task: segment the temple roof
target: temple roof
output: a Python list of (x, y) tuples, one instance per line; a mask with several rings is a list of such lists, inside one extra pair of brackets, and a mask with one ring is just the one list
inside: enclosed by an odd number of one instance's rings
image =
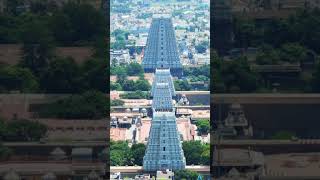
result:
[(154, 71), (157, 68), (163, 68), (178, 69), (182, 69), (182, 65), (180, 61), (178, 50), (177, 51), (176, 39), (171, 18), (165, 17), (152, 18), (153, 20), (149, 32), (146, 48), (145, 55), (142, 64), (145, 70), (150, 69)]
[(152, 85), (151, 96), (154, 96), (155, 87), (157, 83), (168, 83), (170, 92), (171, 92), (171, 95), (174, 96), (176, 95), (172, 78), (170, 71), (170, 69), (156, 69), (153, 83)]
[(173, 102), (172, 97), (168, 83), (156, 83), (154, 87), (153, 96), (152, 106), (155, 111), (173, 111)]

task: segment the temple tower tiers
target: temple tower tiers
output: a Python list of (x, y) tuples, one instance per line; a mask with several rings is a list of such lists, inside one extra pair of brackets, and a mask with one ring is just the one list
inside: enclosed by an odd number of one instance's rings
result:
[(168, 83), (170, 92), (173, 97), (176, 95), (172, 78), (170, 72), (170, 70), (168, 69), (156, 69), (155, 74), (155, 80), (154, 80), (152, 85), (151, 96), (154, 97), (154, 93), (155, 87), (157, 83)]
[(175, 34), (171, 18), (167, 15), (159, 15), (155, 16), (154, 15), (150, 28), (146, 48), (145, 53), (142, 64), (145, 72), (154, 72), (158, 68), (166, 68), (170, 69), (172, 75), (181, 77), (182, 73), (182, 64), (181, 64), (177, 48)]
[(145, 171), (153, 171), (170, 169), (173, 170), (177, 170), (184, 169), (186, 164), (181, 142), (180, 136), (177, 127), (175, 113), (170, 86), (170, 81), (165, 82), (157, 81), (162, 78), (157, 78), (157, 73), (154, 80), (153, 91), (153, 103), (152, 101), (153, 114), (152, 123), (150, 131), (149, 136), (147, 147), (143, 161), (143, 167)]

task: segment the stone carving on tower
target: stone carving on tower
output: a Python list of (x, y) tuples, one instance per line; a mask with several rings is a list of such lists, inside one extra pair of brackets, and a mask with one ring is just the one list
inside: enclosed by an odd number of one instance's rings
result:
[(175, 108), (174, 108), (170, 86), (170, 82), (158, 82), (159, 78), (155, 77), (154, 81), (153, 92), (153, 99), (152, 103), (153, 115), (151, 127), (147, 147), (143, 161), (143, 167), (145, 171), (154, 171), (170, 169), (171, 170), (179, 170), (185, 168), (186, 163), (183, 151), (180, 137), (177, 126), (175, 112)]
[(154, 80), (152, 86), (151, 92), (151, 96), (154, 96), (154, 92), (156, 84), (159, 83), (168, 83), (170, 92), (173, 97), (176, 95), (172, 78), (171, 74), (169, 69), (156, 69), (155, 74)]
[(182, 74), (182, 64), (181, 64), (177, 48), (175, 34), (171, 18), (169, 15), (165, 15), (161, 14), (162, 15), (154, 15), (150, 28), (146, 47), (145, 54), (143, 60), (142, 65), (146, 73), (147, 72), (154, 72), (158, 68), (166, 68), (170, 69), (172, 75), (180, 77)]

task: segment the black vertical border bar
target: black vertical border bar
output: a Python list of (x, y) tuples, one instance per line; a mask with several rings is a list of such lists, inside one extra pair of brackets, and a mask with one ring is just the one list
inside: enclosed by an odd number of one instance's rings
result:
[(214, 38), (213, 28), (214, 14), (213, 10), (214, 2), (212, 2), (216, 0), (210, 0), (210, 41), (209, 45), (210, 49), (210, 102), (209, 100), (210, 106), (210, 146), (210, 165), (209, 163), (210, 169), (210, 175), (212, 180), (213, 178), (213, 156), (214, 155), (213, 152), (214, 148), (213, 141), (213, 133), (212, 133), (214, 121), (213, 116), (214, 111), (213, 106), (213, 101), (212, 103), (213, 97), (213, 70), (214, 68), (212, 62), (213, 56), (212, 58), (214, 48), (213, 47), (213, 36)]
[(107, 157), (105, 158), (106, 160), (106, 173), (105, 179), (109, 179), (110, 175), (110, 0), (102, 0), (103, 2), (102, 8), (104, 12), (106, 23), (106, 34), (105, 38), (106, 44), (106, 59), (104, 60), (108, 61), (106, 69), (107, 73), (106, 82), (106, 86), (107, 90), (106, 91), (106, 95), (109, 100), (109, 106), (107, 110), (106, 111), (107, 113), (106, 118), (107, 116), (106, 129), (106, 139)]

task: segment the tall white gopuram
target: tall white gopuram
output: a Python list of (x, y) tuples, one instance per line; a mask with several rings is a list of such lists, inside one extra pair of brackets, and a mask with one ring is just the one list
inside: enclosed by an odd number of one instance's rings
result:
[(157, 77), (157, 74), (159, 75), (159, 71), (155, 76), (152, 90), (153, 96), (152, 109), (153, 107), (153, 114), (152, 123), (149, 135), (149, 138), (146, 151), (143, 160), (143, 167), (145, 171), (153, 171), (170, 169), (171, 170), (176, 170), (185, 169), (186, 163), (182, 147), (180, 136), (177, 127), (176, 119), (175, 114), (175, 109), (173, 104), (172, 95), (172, 90), (170, 84), (172, 82), (171, 75), (170, 77), (171, 81), (161, 81), (161, 78)]

